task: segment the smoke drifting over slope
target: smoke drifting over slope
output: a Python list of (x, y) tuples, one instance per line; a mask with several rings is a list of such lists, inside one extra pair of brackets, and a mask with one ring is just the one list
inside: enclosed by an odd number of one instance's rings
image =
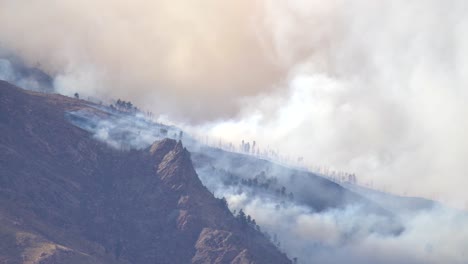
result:
[(285, 152), (304, 157), (313, 164), (325, 164), (357, 173), (361, 180), (372, 180), (391, 190), (405, 191), (415, 195), (435, 196), (461, 206), (468, 198), (463, 188), (468, 183), (464, 171), (464, 162), (468, 149), (465, 117), (468, 112), (467, 101), (468, 38), (464, 32), (468, 25), (466, 1), (452, 0), (317, 1), (218, 1), (210, 0), (194, 3), (187, 1), (108, 1), (59, 1), (41, 0), (30, 2), (6, 0), (0, 2), (0, 46), (20, 56), (27, 62), (53, 75), (56, 91), (67, 94), (79, 93), (101, 97), (126, 98), (145, 108), (164, 113), (177, 120), (198, 122), (214, 136), (235, 140), (256, 140), (262, 145), (272, 145)]
[(383, 235), (378, 233), (368, 232), (370, 227), (377, 224), (382, 220), (377, 217), (367, 215), (358, 208), (348, 207), (344, 209), (327, 211), (323, 213), (315, 213), (306, 208), (292, 204), (288, 205), (277, 210), (274, 203), (259, 199), (229, 193), (229, 202), (238, 208), (244, 208), (247, 213), (253, 215), (259, 224), (266, 229), (277, 233), (283, 249), (291, 256), (297, 256), (304, 263), (311, 263), (307, 260), (312, 260), (316, 263), (403, 263), (413, 264), (434, 263), (465, 263), (468, 257), (464, 251), (464, 246), (468, 241), (468, 235), (465, 231), (467, 227), (467, 217), (442, 208), (411, 214), (402, 215), (401, 220), (405, 226), (405, 231), (399, 235)]
[(468, 24), (465, 14), (468, 6), (464, 1), (332, 1), (326, 4), (321, 1), (294, 1), (283, 6), (273, 5), (270, 20), (275, 22), (274, 35), (280, 50), (295, 62), (288, 76), (286, 88), (267, 97), (261, 96), (248, 101), (238, 117), (223, 123), (216, 123), (209, 127), (214, 135), (240, 139), (255, 140), (262, 145), (271, 144), (287, 153), (305, 157), (314, 165), (330, 165), (338, 169), (356, 172), (361, 181), (374, 181), (380, 188), (384, 187), (388, 190), (440, 199), (462, 207), (468, 198), (463, 186), (467, 183), (464, 163), (468, 153), (465, 118), (468, 108), (465, 103), (468, 98), (467, 82), (468, 40), (463, 32)]
[[(334, 183), (308, 172), (288, 168), (253, 156), (223, 151), (204, 146), (186, 136), (180, 137), (180, 131), (173, 127), (169, 127), (148, 121), (141, 116), (108, 111), (103, 107), (98, 107), (98, 111), (83, 110), (66, 113), (67, 119), (74, 124), (92, 133), (96, 139), (118, 149), (143, 149), (149, 147), (153, 141), (165, 136), (172, 136), (183, 140), (186, 147), (192, 152), (191, 156), (199, 177), (205, 186), (219, 198), (225, 197), (231, 210), (243, 210), (254, 218), (263, 231), (268, 232), (275, 243), (280, 242), (280, 247), (291, 257), (299, 257), (299, 263), (309, 263), (311, 259), (316, 263), (397, 263), (419, 264), (428, 263), (466, 263), (468, 256), (463, 249), (468, 242), (468, 215), (464, 212), (448, 209), (429, 201), (421, 203), (420, 199), (396, 197), (373, 191), (373, 200), (377, 203), (372, 203)], [(381, 208), (377, 205), (386, 205)]]

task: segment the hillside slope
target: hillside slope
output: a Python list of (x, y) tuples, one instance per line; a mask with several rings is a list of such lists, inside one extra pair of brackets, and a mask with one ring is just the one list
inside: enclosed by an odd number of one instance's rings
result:
[[(242, 189), (252, 189), (260, 196), (259, 188), (265, 194), (265, 189), (281, 200), (288, 198), (288, 194), (293, 196), (296, 204), (306, 205), (315, 211), (320, 212), (336, 208), (345, 208), (346, 206), (357, 205), (361, 206), (370, 213), (391, 216), (390, 212), (386, 210), (370, 200), (336, 183), (312, 173), (308, 171), (288, 167), (263, 159), (250, 155), (230, 152), (219, 149), (205, 146), (193, 149), (193, 158), (195, 167), (200, 177), (212, 191), (225, 188), (233, 184), (238, 185), (243, 182)], [(211, 185), (212, 181), (209, 180), (214, 177), (220, 179)], [(286, 193), (282, 196), (280, 192), (283, 186)], [(220, 183), (225, 184), (220, 188)]]
[(48, 95), (26, 91), (0, 81), (0, 179), (0, 263), (290, 263), (287, 257), (276, 249), (263, 234), (237, 220), (221, 200), (215, 198), (201, 183), (192, 165), (190, 154), (180, 143), (169, 139), (156, 142), (147, 149), (122, 151), (95, 140), (90, 133), (69, 123), (65, 116), (66, 112), (86, 109), (98, 115), (107, 115), (87, 102), (57, 95)]

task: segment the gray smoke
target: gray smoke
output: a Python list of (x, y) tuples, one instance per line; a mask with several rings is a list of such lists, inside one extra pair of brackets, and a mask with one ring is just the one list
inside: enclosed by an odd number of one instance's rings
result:
[[(156, 141), (168, 138), (179, 140), (183, 138), (183, 132), (179, 129), (173, 126), (167, 125), (153, 121), (142, 113), (137, 113), (133, 114), (116, 111), (107, 106), (90, 106), (90, 108), (66, 113), (66, 118), (73, 124), (84, 129), (92, 134), (95, 139), (105, 143), (113, 148), (121, 150), (140, 149), (146, 148)], [(108, 114), (104, 117), (96, 115), (95, 111)], [(184, 140), (188, 143), (193, 141), (189, 136), (185, 136)]]
[[(289, 155), (303, 156), (309, 165), (325, 165), (357, 174), (360, 182), (373, 181), (376, 186), (395, 192), (434, 198), (462, 208), (468, 199), (466, 190), (465, 163), (468, 152), (467, 127), (468, 71), (467, 2), (462, 0), (356, 0), (232, 1), (207, 0), (200, 2), (181, 0), (136, 1), (112, 0), (54, 1), (48, 0), (26, 1), (0, 0), (0, 46), (19, 57), (29, 66), (37, 67), (52, 76), (55, 90), (71, 96), (75, 92), (104, 99), (123, 98), (156, 113), (166, 113), (172, 120), (189, 122), (186, 128), (201, 134), (236, 142), (256, 140), (260, 146), (271, 146)], [(446, 209), (436, 209), (400, 216), (406, 230), (398, 236), (387, 236), (364, 231), (348, 241), (343, 238), (358, 226), (371, 226), (380, 221), (361, 214), (354, 206), (327, 212), (310, 211), (299, 204), (290, 204), (276, 211), (276, 203), (213, 186), (212, 190), (227, 197), (231, 207), (244, 209), (267, 228), (275, 228), (286, 251), (308, 262), (312, 257), (320, 263), (352, 261), (358, 263), (465, 263), (467, 258), (463, 246), (467, 244), (467, 217)], [(2, 77), (21, 81), (7, 62), (2, 62)], [(115, 124), (97, 124), (103, 140), (109, 140), (106, 128)], [(136, 139), (135, 145), (144, 143)]]
[[(312, 196), (314, 192), (334, 192), (322, 186), (315, 186), (318, 182), (306, 173), (289, 169), (247, 156), (241, 158), (231, 154), (223, 154), (217, 151), (210, 154), (210, 149), (202, 149), (199, 153), (213, 157), (214, 161), (205, 163), (194, 154), (197, 172), (205, 185), (217, 196), (226, 198), (231, 210), (243, 210), (254, 218), (263, 230), (269, 233), (275, 243), (280, 243), (279, 248), (287, 253), (291, 258), (297, 257), (300, 263), (404, 263), (412, 264), (433, 263), (466, 263), (468, 256), (464, 251), (464, 246), (468, 241), (468, 215), (464, 212), (450, 209), (436, 203), (415, 198), (404, 198), (376, 192), (367, 196), (389, 213), (382, 212), (368, 206), (369, 201), (352, 199), (348, 196), (339, 207), (330, 206), (318, 211), (307, 197)], [(252, 180), (261, 170), (266, 171), (266, 179), (276, 178), (272, 182), (265, 179), (251, 185), (251, 181), (240, 185), (239, 180)], [(274, 193), (274, 189), (281, 186), (286, 186), (287, 192), (292, 191), (294, 198), (290, 199)], [(306, 186), (310, 193), (301, 193), (301, 186)], [(269, 183), (269, 189), (265, 190), (263, 186), (264, 181)], [(329, 199), (339, 200), (331, 194)], [(317, 203), (327, 203), (323, 200)]]
[(17, 55), (28, 65), (38, 67), (54, 78), (53, 84), (57, 92), (70, 95), (78, 92), (85, 97), (90, 96), (106, 99), (124, 98), (137, 104), (143, 109), (166, 114), (173, 120), (200, 125), (214, 137), (233, 141), (256, 140), (264, 146), (271, 145), (289, 155), (303, 156), (310, 165), (326, 165), (341, 170), (355, 172), (362, 181), (372, 181), (381, 188), (430, 197), (463, 207), (468, 198), (463, 188), (467, 183), (464, 173), (465, 158), (468, 153), (464, 119), (466, 115), (468, 43), (465, 32), (468, 22), (466, 17), (467, 3), (462, 0), (410, 0), (307, 1), (299, 0), (283, 2), (264, 0), (231, 2), (208, 0), (198, 3), (182, 0), (135, 1), (130, 4), (125, 0), (67, 1), (38, 0), (32, 2), (5, 0), (0, 2), (0, 46)]
[(436, 209), (399, 216), (404, 224), (405, 230), (401, 235), (384, 235), (374, 232), (369, 232), (373, 226), (378, 225), (383, 220), (376, 216), (369, 215), (355, 207), (331, 210), (321, 213), (315, 213), (309, 209), (295, 205), (289, 205), (276, 209), (275, 204), (264, 200), (254, 198), (250, 199), (244, 195), (228, 195), (228, 202), (235, 208), (242, 208), (254, 217), (259, 224), (267, 230), (276, 233), (283, 249), (292, 257), (297, 256), (302, 263), (443, 263), (465, 263), (468, 259), (463, 247), (468, 241), (468, 235), (465, 231), (468, 226), (468, 217), (445, 209)]
[(122, 98), (135, 102), (143, 108), (159, 113), (167, 113), (180, 120), (201, 121), (231, 116), (237, 112), (242, 97), (250, 96), (269, 89), (271, 85), (279, 81), (285, 72), (284, 67), (277, 63), (269, 41), (260, 36), (264, 11), (260, 3), (248, 0), (232, 1), (204, 0), (200, 3), (183, 0), (134, 1), (130, 4), (127, 0), (69, 1), (38, 0), (30, 2), (5, 0), (0, 2), (0, 47), (19, 55), (30, 65), (38, 65), (43, 70), (54, 77), (54, 85), (57, 92), (69, 95), (78, 92), (84, 96)]
[(35, 68), (28, 67), (18, 58), (12, 57), (5, 53), (0, 49), (0, 80), (3, 80), (24, 88), (30, 90), (45, 92), (53, 92), (52, 78), (43, 72)]
[(285, 154), (305, 157), (308, 165), (325, 165), (340, 170), (356, 173), (361, 182), (374, 182), (375, 186), (397, 193), (429, 197), (443, 201), (459, 208), (464, 208), (468, 199), (466, 191), (465, 162), (468, 152), (467, 128), (465, 118), (468, 112), (467, 101), (468, 38), (464, 32), (468, 24), (466, 1), (415, 0), (409, 1), (340, 1), (307, 1), (269, 2), (268, 19), (278, 52), (284, 55), (284, 60), (293, 61), (287, 80), (282, 88), (268, 94), (246, 99), (239, 115), (223, 122), (214, 122), (201, 127), (201, 131), (210, 131), (211, 135), (236, 142), (256, 140), (262, 146), (274, 146)]

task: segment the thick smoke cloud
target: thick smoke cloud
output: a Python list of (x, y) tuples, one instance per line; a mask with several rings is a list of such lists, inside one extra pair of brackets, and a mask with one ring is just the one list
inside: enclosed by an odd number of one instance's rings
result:
[(394, 192), (425, 196), (444, 201), (463, 208), (468, 198), (464, 187), (467, 183), (465, 162), (468, 152), (465, 117), (468, 112), (466, 104), (468, 97), (467, 83), (468, 39), (464, 33), (468, 23), (466, 12), (468, 5), (465, 1), (392, 1), (361, 1), (291, 1), (281, 4), (271, 1), (268, 15), (277, 50), (282, 53), (284, 60), (294, 62), (284, 88), (271, 94), (248, 99), (239, 116), (227, 121), (206, 126), (214, 136), (229, 138), (234, 141), (255, 140), (263, 146), (270, 145), (296, 157), (305, 156), (310, 165), (328, 165), (336, 169), (357, 173), (360, 182), (373, 182), (375, 186)]
[(229, 121), (205, 124), (211, 135), (232, 140), (256, 140), (263, 146), (270, 145), (291, 155), (302, 156), (313, 165), (322, 164), (357, 173), (361, 181), (373, 180), (375, 184), (390, 190), (440, 199), (462, 207), (468, 198), (464, 188), (468, 182), (464, 174), (464, 165), (468, 150), (466, 135), (467, 94), (468, 40), (465, 33), (468, 24), (466, 0), (421, 0), (295, 1), (219, 1), (209, 0), (195, 2), (179, 0), (137, 1), (110, 0), (58, 1), (45, 0), (27, 1), (0, 0), (0, 46), (18, 55), (31, 66), (36, 66), (53, 76), (56, 91), (66, 94), (80, 93), (105, 98), (124, 98), (157, 113), (166, 113), (173, 119), (200, 123), (222, 119)]
[[(435, 203), (423, 203), (421, 199), (399, 197), (375, 192), (373, 201), (383, 206), (393, 202), (396, 206), (382, 207), (391, 211), (390, 215), (377, 213), (364, 206), (366, 201), (356, 203), (348, 201), (346, 207), (330, 207), (321, 211), (316, 210), (308, 204), (301, 202), (305, 194), (295, 191), (295, 186), (310, 186), (313, 181), (312, 177), (306, 177), (292, 170), (288, 170), (251, 157), (246, 159), (239, 166), (231, 154), (223, 154), (216, 152), (214, 160), (203, 166), (203, 162), (195, 162), (199, 176), (205, 185), (217, 196), (226, 198), (231, 210), (243, 210), (254, 218), (261, 228), (272, 236), (275, 243), (279, 242), (280, 246), (291, 258), (298, 257), (300, 263), (404, 263), (411, 264), (434, 263), (466, 263), (468, 256), (463, 249), (468, 240), (468, 215), (460, 211), (452, 210)], [(294, 193), (294, 199), (286, 199), (281, 196), (270, 194), (257, 185), (231, 184), (230, 177), (231, 173), (245, 179), (251, 179), (258, 171), (267, 169), (266, 177), (277, 176), (279, 183)], [(208, 150), (203, 150), (204, 155), (210, 155)], [(223, 169), (216, 171), (216, 167)]]
[(297, 256), (302, 263), (406, 263), (411, 264), (434, 263), (465, 263), (468, 257), (464, 251), (464, 246), (468, 241), (468, 235), (465, 231), (467, 227), (468, 217), (442, 208), (438, 208), (428, 211), (422, 211), (412, 214), (401, 215), (401, 220), (405, 226), (405, 231), (399, 235), (385, 235), (367, 232), (367, 228), (378, 223), (381, 219), (367, 215), (358, 208), (352, 207), (327, 211), (322, 213), (315, 213), (306, 208), (292, 204), (276, 209), (275, 203), (252, 197), (247, 197), (228, 193), (228, 200), (234, 209), (244, 208), (247, 214), (251, 214), (264, 229), (276, 233), (281, 244), (280, 247), (292, 257)]
[(205, 0), (196, 2), (181, 0), (136, 1), (112, 0), (57, 1), (41, 0), (25, 2), (6, 0), (0, 2), (0, 45), (23, 58), (28, 64), (37, 66), (55, 76), (55, 85), (58, 92), (71, 95), (77, 91), (84, 95), (116, 98), (121, 97), (138, 103), (141, 107), (160, 113), (170, 113), (173, 118), (189, 120), (203, 120), (230, 116), (238, 110), (240, 97), (253, 95), (268, 88), (280, 78), (284, 70), (276, 61), (270, 42), (260, 37), (262, 11), (253, 0), (227, 1)]

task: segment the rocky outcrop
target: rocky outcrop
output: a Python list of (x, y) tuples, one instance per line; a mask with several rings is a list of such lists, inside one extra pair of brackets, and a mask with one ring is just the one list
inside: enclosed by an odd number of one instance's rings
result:
[(180, 141), (176, 143), (176, 141), (171, 139), (166, 139), (155, 143), (150, 147), (150, 151), (153, 156), (156, 163), (155, 169), (164, 184), (165, 184), (173, 190), (178, 191), (198, 188), (203, 189), (202, 184), (197, 175), (190, 159), (190, 154), (182, 145)]

